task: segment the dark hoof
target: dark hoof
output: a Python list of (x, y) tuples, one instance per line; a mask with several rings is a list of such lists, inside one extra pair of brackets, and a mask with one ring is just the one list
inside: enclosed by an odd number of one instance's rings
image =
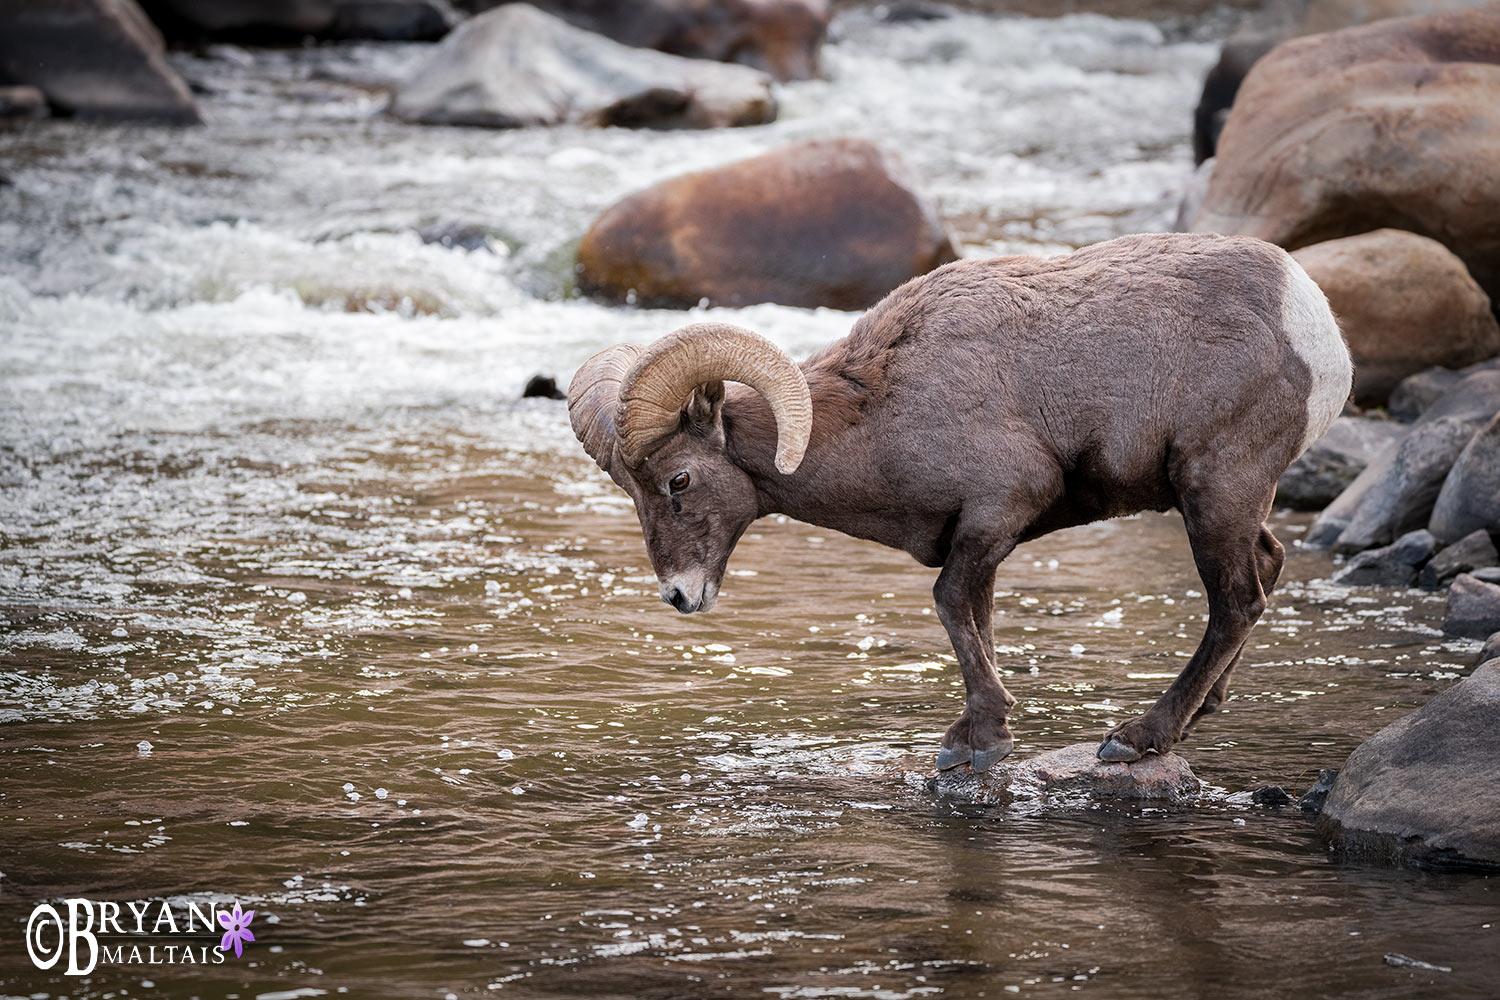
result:
[(996, 763), (1010, 754), (1014, 744), (1013, 739), (1007, 738), (1004, 742), (985, 750), (973, 752), (970, 764), (972, 772), (979, 773), (987, 771)]
[(1133, 762), (1142, 758), (1145, 753), (1112, 738), (1104, 742), (1097, 751), (1098, 759), (1109, 762)]
[(942, 747), (937, 758), (936, 768), (940, 771), (948, 770), (970, 762), (974, 755), (972, 749), (966, 746), (957, 747)]

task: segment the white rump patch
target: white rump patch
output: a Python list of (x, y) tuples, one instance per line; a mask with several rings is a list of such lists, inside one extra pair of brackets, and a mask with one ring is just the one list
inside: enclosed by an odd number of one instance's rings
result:
[(1296, 260), (1288, 254), (1282, 256), (1287, 269), (1282, 302), (1282, 329), (1290, 345), (1307, 366), (1311, 377), (1311, 385), (1307, 402), (1307, 425), (1299, 454), (1324, 433), (1341, 412), (1352, 388), (1352, 362), (1344, 339), (1324, 294)]

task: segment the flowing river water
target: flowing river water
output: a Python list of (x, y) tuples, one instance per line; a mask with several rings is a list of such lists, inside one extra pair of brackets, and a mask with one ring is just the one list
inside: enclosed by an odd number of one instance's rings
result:
[[(604, 205), (653, 180), (816, 136), (859, 135), (890, 143), (917, 165), (968, 255), (1059, 250), (1168, 223), (1190, 165), (1186, 125), (1216, 34), (1088, 17), (887, 23), (858, 11), (836, 20), (825, 80), (785, 86), (776, 125), (708, 133), (567, 129), (494, 132), (403, 127), (380, 118), (380, 86), (424, 55), (420, 45), (257, 51), (223, 48), (173, 58), (202, 91), (209, 127), (185, 131), (37, 123), (0, 133), (0, 706), (0, 991), (27, 996), (735, 996), (895, 998), (952, 995), (1495, 997), (1500, 991), (1500, 905), (1491, 878), (1350, 864), (1330, 856), (1297, 810), (1252, 808), (1247, 791), (1274, 782), (1299, 792), (1370, 734), (1463, 676), (1475, 647), (1441, 638), (1439, 596), (1330, 585), (1327, 557), (1295, 548), (1307, 517), (1276, 515), (1289, 567), (1235, 680), (1234, 699), (1183, 747), (1208, 790), (1190, 807), (963, 809), (932, 798), (921, 781), (963, 691), (929, 596), (933, 575), (902, 554), (777, 518), (756, 524), (733, 557), (718, 612), (683, 618), (659, 602), (631, 506), (573, 442), (561, 402), (517, 399), (531, 372), (562, 376), (603, 345), (663, 335), (685, 314), (606, 308), (569, 295), (571, 245)], [(1019, 707), (1018, 755), (1087, 740), (1152, 701), (1195, 646), (1206, 613), (1178, 518), (1151, 514), (1078, 529), (1026, 544), (1002, 568), (995, 637)], [(256, 943), (219, 966), (101, 965), (82, 979), (31, 967), (20, 942), (33, 904), (73, 896), (115, 900), (229, 901), (255, 908)], [(761, 306), (709, 314), (756, 328), (800, 357), (847, 331), (853, 314)], [(491, 251), (422, 244), (415, 228), (449, 222), (484, 227)], [(1393, 951), (1452, 970), (1388, 966)]]

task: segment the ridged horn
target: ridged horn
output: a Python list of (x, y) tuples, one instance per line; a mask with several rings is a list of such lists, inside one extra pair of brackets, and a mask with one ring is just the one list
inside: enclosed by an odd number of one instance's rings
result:
[(620, 385), (625, 375), (638, 361), (644, 349), (636, 344), (618, 344), (591, 356), (575, 373), (568, 387), (568, 405), (570, 422), (575, 435), (598, 465), (607, 471), (616, 435), (615, 419), (619, 407)]
[(652, 444), (679, 428), (681, 407), (696, 386), (715, 381), (736, 381), (750, 386), (766, 399), (773, 413), (778, 431), (775, 465), (782, 474), (790, 474), (799, 466), (808, 445), (812, 422), (811, 395), (804, 375), (788, 356), (768, 340), (748, 330), (728, 324), (700, 323), (688, 325), (649, 345), (623, 377), (619, 387), (619, 406), (615, 419), (619, 445), (627, 461), (636, 462)]

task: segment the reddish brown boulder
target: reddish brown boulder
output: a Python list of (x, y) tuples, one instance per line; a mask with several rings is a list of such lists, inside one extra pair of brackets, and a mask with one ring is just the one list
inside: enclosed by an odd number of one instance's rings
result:
[(951, 242), (932, 205), (918, 194), (909, 168), (895, 155), (864, 140), (838, 139), (809, 141), (726, 166), (673, 178), (625, 198), (607, 210), (582, 238), (578, 253), (580, 290), (593, 296), (654, 306), (691, 307), (706, 299), (717, 306), (769, 302), (803, 307), (867, 308), (900, 283), (956, 258)]
[(1257, 62), (1243, 83), (1219, 141), (1212, 180), (1192, 231), (1255, 235), (1290, 249), (1385, 227), (1402, 228), (1435, 238), (1459, 256), (1493, 301), (1500, 296), (1500, 130), (1500, 3), (1488, 7), (1391, 20), (1287, 41)]
[(1384, 229), (1307, 246), (1293, 254), (1327, 296), (1347, 339), (1355, 365), (1354, 399), (1361, 406), (1383, 404), (1398, 381), (1432, 366), (1459, 368), (1500, 354), (1500, 330), (1487, 295), (1470, 276), (1463, 263), (1437, 241), (1400, 230)]
[[(630, 0), (527, 0), (541, 8), (576, 25), (630, 46), (654, 49), (680, 56), (741, 63), (766, 72), (779, 80), (806, 79), (818, 75), (819, 54), (831, 16), (827, 0)], [(480, 12), (508, 0), (461, 0), (461, 5)]]

